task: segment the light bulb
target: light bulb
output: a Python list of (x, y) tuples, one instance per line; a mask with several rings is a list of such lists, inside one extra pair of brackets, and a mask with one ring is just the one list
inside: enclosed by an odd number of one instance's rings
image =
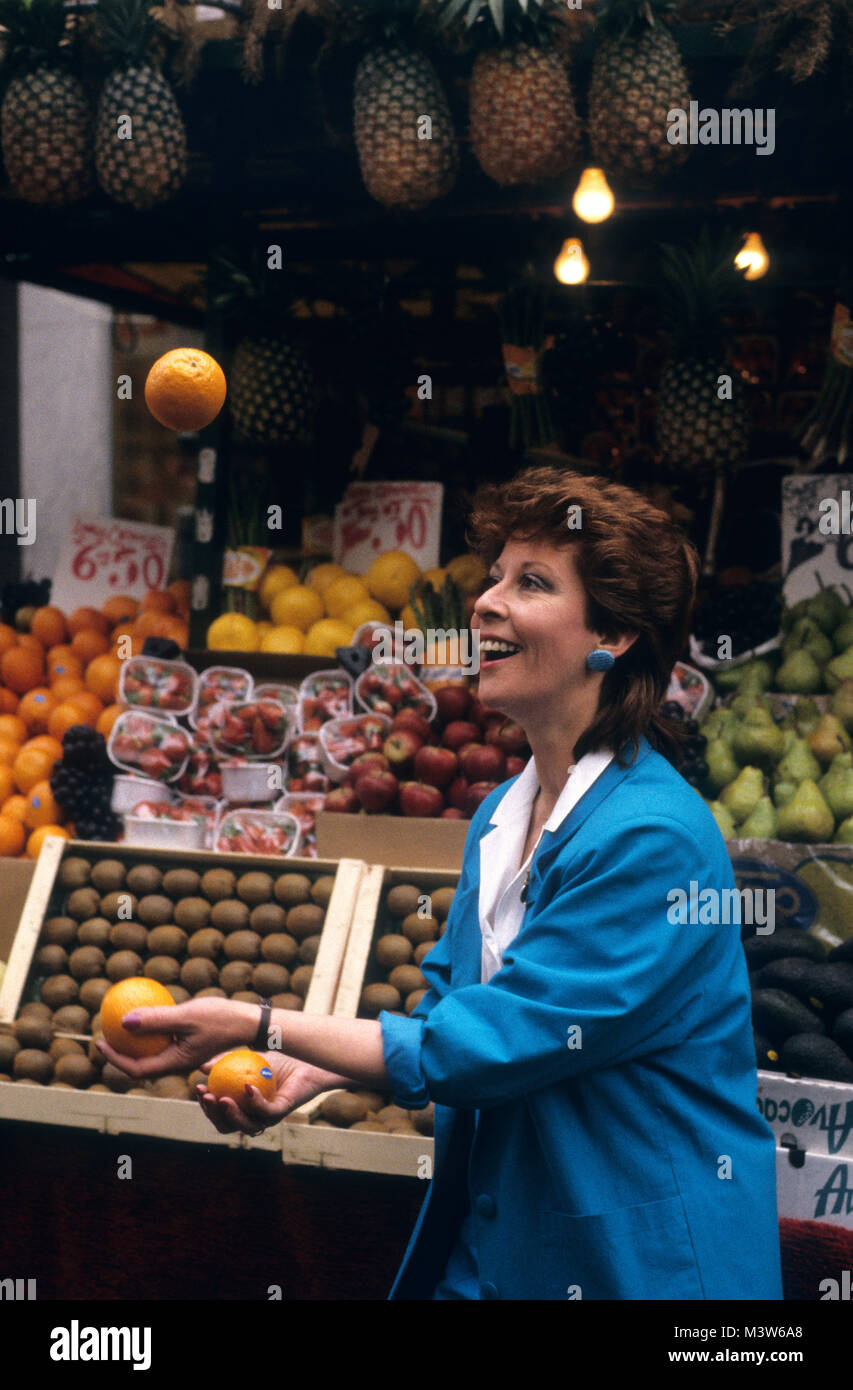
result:
[(742, 248), (735, 257), (735, 265), (740, 269), (745, 270), (744, 278), (751, 281), (762, 277), (767, 271), (769, 264), (769, 258), (761, 237), (759, 233), (753, 232), (747, 235)]
[(578, 217), (588, 223), (598, 223), (610, 216), (614, 208), (614, 197), (601, 168), (587, 168), (583, 171), (572, 201), (572, 207)]
[(581, 241), (577, 238), (570, 238), (564, 241), (562, 248), (554, 264), (554, 272), (557, 279), (564, 284), (579, 284), (588, 278), (590, 268), (589, 263), (584, 253)]

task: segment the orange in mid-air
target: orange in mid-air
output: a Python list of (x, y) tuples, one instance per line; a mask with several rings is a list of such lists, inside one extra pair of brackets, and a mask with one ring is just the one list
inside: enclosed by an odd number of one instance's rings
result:
[(266, 1100), (272, 1100), (275, 1093), (275, 1079), (273, 1071), (263, 1056), (249, 1048), (241, 1048), (230, 1052), (215, 1062), (208, 1076), (207, 1087), (218, 1099), (229, 1097), (241, 1108), (246, 1098), (245, 1089), (246, 1084), (256, 1086)]
[(176, 348), (162, 355), (154, 364), (148, 373), (144, 390), (145, 400), (149, 410), (157, 421), (168, 428), (179, 431), (195, 431), (211, 423), (221, 410), (226, 394), (226, 380), (223, 370), (213, 357), (199, 348)]
[(160, 1053), (169, 1045), (170, 1037), (164, 1033), (140, 1035), (133, 1034), (124, 1028), (121, 1021), (124, 1016), (137, 1008), (174, 1006), (175, 1001), (165, 986), (155, 980), (145, 977), (129, 977), (114, 984), (105, 994), (100, 1007), (100, 1021), (104, 1038), (118, 1052), (131, 1057), (151, 1056)]

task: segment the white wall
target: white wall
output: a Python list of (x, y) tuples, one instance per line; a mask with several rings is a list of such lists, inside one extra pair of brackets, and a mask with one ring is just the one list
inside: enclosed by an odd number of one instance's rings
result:
[(55, 561), (71, 515), (76, 512), (107, 516), (111, 513), (112, 404), (116, 385), (111, 379), (111, 309), (103, 304), (23, 282), (19, 287), (20, 448), (21, 497), (36, 499), (36, 543), (20, 547), (23, 578), (52, 577)]

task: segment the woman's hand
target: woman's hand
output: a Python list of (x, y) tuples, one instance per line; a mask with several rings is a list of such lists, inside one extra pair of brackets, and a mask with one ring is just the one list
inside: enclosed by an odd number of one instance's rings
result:
[(216, 1054), (250, 1042), (260, 1017), (258, 1008), (254, 1005), (207, 996), (170, 1007), (140, 1007), (125, 1015), (122, 1022), (127, 1031), (140, 1036), (150, 1033), (167, 1033), (173, 1038), (165, 1050), (153, 1056), (134, 1058), (118, 1052), (102, 1038), (98, 1038), (98, 1046), (108, 1061), (134, 1078), (144, 1079), (169, 1073), (191, 1070)]
[[(313, 1066), (276, 1051), (260, 1053), (275, 1076), (275, 1095), (271, 1101), (265, 1100), (256, 1086), (247, 1085), (245, 1098), (240, 1107), (229, 1096), (218, 1100), (203, 1083), (196, 1086), (197, 1097), (204, 1113), (220, 1133), (229, 1133), (238, 1130), (253, 1136), (276, 1123), (293, 1110), (324, 1091), (354, 1084), (351, 1079)], [(211, 1058), (201, 1069), (208, 1073), (218, 1058)]]

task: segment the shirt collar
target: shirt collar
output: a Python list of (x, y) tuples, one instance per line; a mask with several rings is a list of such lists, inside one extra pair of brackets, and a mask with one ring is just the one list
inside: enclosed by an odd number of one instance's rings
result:
[[(556, 830), (583, 794), (611, 761), (613, 756), (612, 750), (598, 750), (586, 754), (574, 765), (567, 770), (566, 782), (555, 806), (543, 830), (552, 831)], [(522, 816), (528, 817), (539, 786), (535, 762), (532, 755), (523, 770), (492, 812), (490, 824), (499, 825), (517, 821)]]

